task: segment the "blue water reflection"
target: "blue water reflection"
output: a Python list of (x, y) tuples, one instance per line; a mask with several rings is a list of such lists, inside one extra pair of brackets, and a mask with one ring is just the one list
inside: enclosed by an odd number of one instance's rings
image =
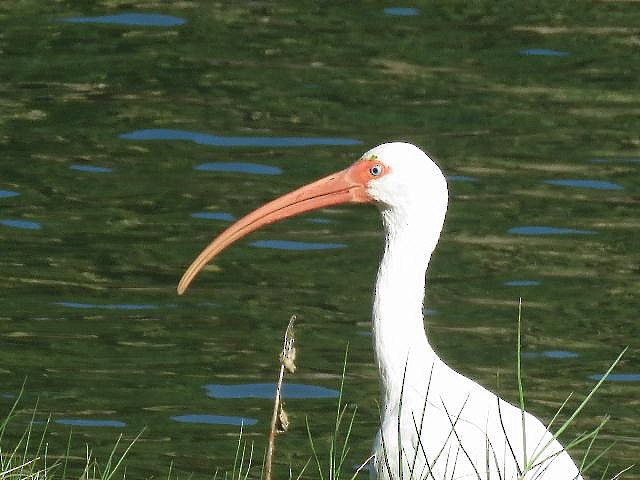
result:
[(307, 222), (319, 224), (329, 224), (333, 223), (333, 221), (329, 219), (320, 217), (313, 217), (305, 219)]
[(73, 164), (69, 166), (70, 169), (84, 172), (99, 173), (110, 173), (114, 170), (108, 167), (104, 167), (88, 165), (77, 164)]
[(41, 224), (37, 222), (23, 220), (13, 219), (1, 219), (0, 224), (8, 227), (22, 229), (34, 230), (38, 230), (42, 228)]
[(337, 249), (346, 248), (347, 244), (335, 243), (324, 243), (304, 242), (280, 240), (265, 240), (261, 241), (256, 241), (249, 244), (252, 246), (262, 248), (285, 250), (303, 251), (308, 250), (314, 250)]
[(520, 54), (526, 56), (546, 56), (565, 57), (570, 55), (570, 53), (565, 51), (561, 51), (549, 49), (534, 48), (530, 49), (524, 49), (520, 50)]
[(446, 177), (448, 181), (453, 182), (477, 182), (479, 179), (476, 177), (460, 175), (451, 175)]
[(228, 147), (293, 147), (316, 146), (345, 146), (362, 144), (360, 140), (336, 137), (282, 137), (248, 136), (243, 137), (235, 136), (221, 136), (184, 130), (164, 129), (143, 129), (119, 135), (120, 138), (131, 140), (185, 140), (192, 141), (198, 144)]
[(128, 25), (151, 26), (175, 26), (185, 24), (187, 21), (181, 18), (169, 15), (146, 13), (125, 13), (123, 14), (89, 17), (70, 17), (62, 19), (62, 22), (86, 24), (84, 23), (97, 24), (111, 24)]
[(541, 281), (531, 280), (511, 280), (513, 281), (508, 281), (503, 283), (503, 285), (508, 286), (535, 286), (540, 285)]
[[(211, 384), (204, 385), (207, 395), (212, 398), (274, 398), (276, 386), (274, 383), (257, 383), (253, 384), (237, 384), (233, 385)], [(336, 390), (314, 385), (283, 383), (281, 395), (285, 398), (309, 399), (318, 398), (335, 398), (340, 393)]]
[(415, 16), (419, 15), (419, 10), (415, 8), (409, 7), (389, 7), (384, 9), (384, 13), (388, 15), (399, 16)]
[(224, 212), (198, 212), (191, 214), (191, 217), (201, 219), (214, 220), (231, 221), (235, 221), (235, 216), (230, 213)]
[(14, 197), (20, 195), (19, 193), (14, 191), (8, 190), (0, 190), (0, 198), (7, 198)]
[(547, 350), (549, 351), (533, 352), (522, 352), (522, 358), (539, 358), (562, 359), (575, 358), (579, 356), (579, 354), (575, 352), (571, 351), (555, 350)]
[(118, 420), (85, 419), (72, 419), (74, 418), (66, 419), (55, 419), (54, 422), (62, 425), (67, 425), (85, 427), (124, 427), (128, 425), (126, 423)]
[(554, 185), (563, 186), (603, 190), (621, 190), (625, 188), (618, 184), (611, 182), (605, 181), (591, 180), (569, 179), (558, 179), (556, 180), (547, 180), (543, 183)]
[[(618, 374), (612, 374), (608, 375), (606, 381), (623, 382), (640, 382), (640, 373), (620, 373)], [(589, 377), (590, 379), (598, 381), (602, 379), (605, 376), (602, 374), (594, 374)]]
[(142, 310), (155, 309), (159, 308), (158, 305), (150, 304), (96, 304), (88, 303), (66, 302), (53, 302), (54, 306), (55, 305), (72, 308), (81, 309), (95, 309), (118, 310)]
[(621, 163), (640, 164), (640, 158), (610, 158), (612, 159), (604, 158), (595, 158), (590, 160), (591, 163), (597, 163), (601, 164), (612, 163)]
[(597, 232), (589, 230), (583, 230), (567, 228), (561, 228), (545, 226), (523, 226), (519, 227), (514, 227), (508, 230), (508, 233), (522, 235), (569, 235), (573, 234), (582, 235), (587, 235), (596, 234)]
[(277, 175), (282, 174), (282, 170), (278, 167), (260, 164), (236, 162), (214, 162), (210, 163), (204, 163), (193, 168), (202, 171), (234, 172), (241, 173), (245, 173), (265, 175)]
[(171, 416), (171, 420), (184, 423), (205, 424), (227, 425), (240, 426), (248, 426), (255, 425), (258, 421), (257, 419), (243, 417), (203, 414), (187, 414), (189, 415)]

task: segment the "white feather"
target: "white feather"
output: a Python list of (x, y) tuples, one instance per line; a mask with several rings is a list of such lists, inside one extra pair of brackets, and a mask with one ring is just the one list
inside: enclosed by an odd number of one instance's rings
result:
[[(582, 480), (577, 467), (568, 454), (541, 422), (528, 412), (524, 414), (526, 449), (523, 443), (523, 417), (520, 409), (500, 399), (493, 393), (447, 366), (438, 356), (429, 343), (424, 329), (422, 312), (425, 290), (425, 276), (431, 255), (437, 244), (445, 217), (448, 198), (446, 180), (437, 165), (420, 149), (408, 143), (390, 143), (378, 146), (365, 154), (362, 158), (374, 158), (388, 168), (387, 174), (369, 182), (368, 193), (378, 202), (384, 223), (386, 238), (385, 250), (377, 276), (373, 309), (373, 327), (375, 354), (381, 380), (382, 396), (381, 428), (374, 444), (374, 476), (380, 480), (393, 479), (428, 479), (434, 480), (471, 479)], [(522, 477), (525, 461), (539, 464)]]

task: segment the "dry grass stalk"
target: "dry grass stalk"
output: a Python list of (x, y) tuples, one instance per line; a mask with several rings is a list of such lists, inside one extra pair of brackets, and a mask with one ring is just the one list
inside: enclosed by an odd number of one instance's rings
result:
[(296, 320), (296, 315), (292, 315), (290, 319), (284, 335), (283, 347), (279, 357), (280, 363), (280, 368), (279, 377), (276, 388), (273, 413), (268, 441), (267, 451), (265, 457), (264, 480), (271, 480), (272, 466), (272, 461), (275, 445), (275, 439), (277, 434), (288, 430), (289, 424), (288, 416), (283, 407), (283, 403), (281, 399), (281, 391), (284, 378), (285, 372), (293, 374), (296, 369), (295, 363), (296, 351), (294, 345), (295, 340), (294, 335), (294, 324)]

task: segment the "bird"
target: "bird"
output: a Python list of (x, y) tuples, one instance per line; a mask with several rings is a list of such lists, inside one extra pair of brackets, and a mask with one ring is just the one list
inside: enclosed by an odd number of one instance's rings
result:
[(182, 294), (205, 265), (229, 245), (263, 226), (306, 212), (343, 203), (374, 203), (380, 211), (385, 234), (385, 244), (374, 287), (372, 315), (373, 349), (381, 387), (380, 428), (373, 443), (371, 477), (380, 480), (451, 480), (455, 479), (544, 480), (583, 480), (580, 470), (565, 449), (540, 420), (520, 407), (512, 405), (481, 385), (459, 373), (442, 360), (431, 344), (425, 331), (423, 314), (427, 268), (443, 229), (448, 203), (448, 190), (446, 178), (436, 163), (416, 145), (403, 142), (389, 142), (372, 148), (350, 166), (281, 196), (248, 214), (230, 226), (206, 246), (186, 270), (176, 289)]

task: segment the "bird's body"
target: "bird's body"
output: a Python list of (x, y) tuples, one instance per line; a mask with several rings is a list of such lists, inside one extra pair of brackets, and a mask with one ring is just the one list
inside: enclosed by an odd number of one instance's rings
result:
[(445, 217), (448, 198), (446, 180), (437, 166), (421, 149), (406, 143), (382, 144), (364, 154), (352, 167), (308, 185), (275, 200), (239, 220), (210, 244), (189, 267), (177, 289), (181, 294), (205, 263), (231, 243), (263, 225), (310, 210), (346, 202), (376, 202), (381, 211), (385, 230), (385, 249), (376, 280), (372, 319), (375, 355), (381, 381), (381, 427), (374, 443), (374, 461), (373, 476), (381, 480), (393, 479), (412, 480), (492, 479), (507, 480), (582, 480), (579, 470), (564, 449), (538, 419), (501, 399), (491, 392), (447, 366), (432, 348), (425, 333), (422, 314), (425, 291), (425, 276), (431, 255), (437, 244)]
[[(525, 463), (535, 464), (551, 456), (549, 460), (532, 469), (525, 479), (573, 480), (580, 477), (576, 465), (540, 421), (528, 413), (524, 414), (527, 456), (524, 455), (521, 409), (499, 399), (496, 395), (447, 366), (432, 348), (425, 333), (422, 313), (428, 264), (439, 238), (447, 207), (447, 191), (446, 180), (436, 165), (419, 148), (406, 144), (389, 144), (365, 153), (364, 158), (373, 156), (388, 165), (393, 173), (381, 179), (373, 194), (378, 196), (385, 230), (385, 249), (376, 280), (373, 307), (374, 348), (382, 385), (382, 410), (381, 427), (374, 445), (376, 475), (379, 479), (398, 478), (401, 471), (404, 478), (426, 479), (519, 479), (525, 469)], [(412, 178), (419, 178), (422, 188), (410, 189)], [(402, 456), (397, 446), (402, 444)]]
[[(422, 387), (416, 387), (412, 378), (407, 377), (404, 388), (393, 392), (383, 404), (381, 426), (374, 444), (374, 471), (372, 477), (380, 479), (431, 479), (435, 480), (466, 479), (531, 479), (568, 480), (581, 479), (578, 469), (563, 448), (537, 418), (526, 412), (524, 417), (528, 455), (525, 460), (522, 441), (522, 418), (520, 409), (500, 399), (494, 394), (451, 369), (439, 360), (435, 360), (428, 369), (423, 369)], [(398, 445), (403, 445), (400, 457)], [(530, 465), (525, 469), (525, 462)]]

